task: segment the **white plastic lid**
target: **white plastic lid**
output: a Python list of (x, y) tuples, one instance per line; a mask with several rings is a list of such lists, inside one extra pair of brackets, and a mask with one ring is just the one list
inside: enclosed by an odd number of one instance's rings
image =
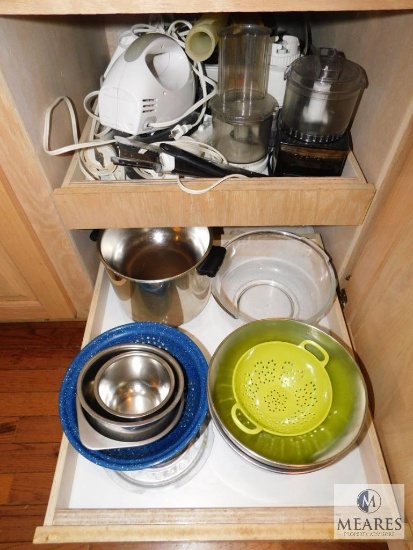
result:
[(273, 66), (284, 68), (288, 66), (296, 59), (300, 57), (299, 44), (299, 40), (297, 37), (289, 35), (284, 35), (281, 41), (279, 41), (278, 37), (275, 37), (275, 41), (272, 45), (271, 54), (270, 64)]

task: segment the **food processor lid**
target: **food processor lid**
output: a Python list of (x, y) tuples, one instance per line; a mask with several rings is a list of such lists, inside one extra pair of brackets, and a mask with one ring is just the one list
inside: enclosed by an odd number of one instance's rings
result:
[(314, 89), (321, 92), (322, 86), (317, 89), (317, 84), (323, 84), (328, 85), (328, 93), (358, 92), (367, 86), (367, 79), (363, 68), (359, 65), (345, 58), (344, 54), (335, 49), (321, 48), (317, 54), (302, 57), (293, 62), (286, 71), (286, 77), (288, 82), (310, 90), (314, 93)]

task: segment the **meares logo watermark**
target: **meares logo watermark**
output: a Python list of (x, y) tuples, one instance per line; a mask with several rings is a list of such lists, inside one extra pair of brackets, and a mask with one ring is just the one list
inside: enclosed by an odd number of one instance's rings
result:
[(381, 504), (381, 498), (378, 492), (374, 490), (370, 489), (366, 489), (359, 494), (357, 498), (357, 504), (359, 509), (365, 513), (371, 513), (376, 512), (380, 508)]
[(334, 538), (347, 540), (362, 538), (370, 540), (397, 539), (404, 539), (404, 485), (398, 484), (371, 484), (367, 486), (359, 484), (335, 484), (334, 489)]

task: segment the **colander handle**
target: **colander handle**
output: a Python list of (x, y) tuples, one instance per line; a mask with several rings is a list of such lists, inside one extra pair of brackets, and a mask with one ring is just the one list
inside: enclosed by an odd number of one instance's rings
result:
[[(325, 349), (315, 342), (311, 340), (305, 340), (300, 343), (298, 347), (302, 348), (311, 353), (312, 353), (318, 362), (320, 366), (325, 367), (329, 360), (329, 356)], [(322, 359), (319, 358), (310, 348), (315, 348), (321, 355)]]
[(235, 403), (231, 410), (231, 415), (234, 422), (241, 430), (248, 434), (254, 435), (260, 433), (263, 428), (256, 426), (253, 428), (246, 426), (241, 420), (241, 419), (237, 413), (239, 411), (244, 419), (245, 418), (249, 423), (254, 424), (248, 419), (246, 417), (238, 403)]

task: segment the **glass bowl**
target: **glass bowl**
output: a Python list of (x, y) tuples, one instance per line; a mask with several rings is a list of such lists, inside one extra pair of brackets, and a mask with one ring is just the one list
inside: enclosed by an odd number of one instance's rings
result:
[(234, 317), (249, 321), (267, 319), (292, 319), (314, 324), (327, 314), (332, 305), (335, 296), (337, 281), (330, 259), (320, 246), (309, 239), (289, 232), (276, 230), (258, 230), (244, 233), (232, 239), (225, 244), (226, 252), (224, 262), (213, 280), (212, 293), (221, 307)]

